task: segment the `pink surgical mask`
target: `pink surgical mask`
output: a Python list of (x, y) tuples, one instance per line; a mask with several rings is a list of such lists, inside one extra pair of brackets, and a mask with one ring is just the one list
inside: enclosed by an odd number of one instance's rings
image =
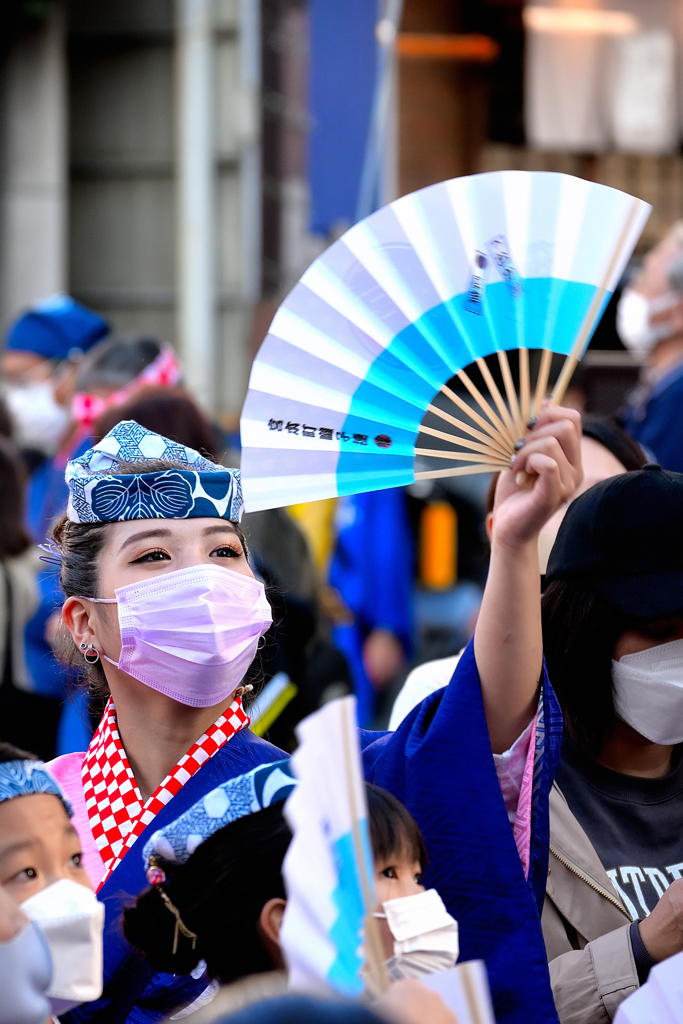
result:
[(99, 603), (117, 603), (122, 646), (118, 663), (103, 655), (106, 660), (139, 681), (183, 704), (195, 707), (207, 707), (220, 703), (239, 686), (256, 653), (258, 642), (272, 624), (272, 615), (263, 584), (252, 578), (219, 566), (197, 565), (115, 589), (116, 599), (87, 599)]

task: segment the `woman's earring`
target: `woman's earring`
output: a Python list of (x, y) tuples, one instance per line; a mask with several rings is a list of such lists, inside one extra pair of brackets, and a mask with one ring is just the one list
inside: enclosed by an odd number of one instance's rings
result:
[[(100, 659), (100, 653), (95, 648), (93, 644), (89, 643), (84, 653), (84, 658), (88, 665), (95, 665)], [(82, 644), (81, 647), (86, 646)]]

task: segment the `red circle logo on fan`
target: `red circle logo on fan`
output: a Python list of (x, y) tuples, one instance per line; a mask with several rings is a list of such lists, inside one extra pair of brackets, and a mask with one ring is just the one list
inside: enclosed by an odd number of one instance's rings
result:
[(392, 443), (392, 439), (388, 435), (384, 434), (378, 434), (374, 439), (375, 444), (379, 447), (385, 449), (390, 447)]

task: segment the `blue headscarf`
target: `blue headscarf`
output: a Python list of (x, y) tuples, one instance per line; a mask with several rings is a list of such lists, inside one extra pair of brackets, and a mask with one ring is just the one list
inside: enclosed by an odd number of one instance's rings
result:
[[(243, 503), (239, 470), (226, 468), (202, 457), (198, 452), (143, 427), (133, 420), (119, 422), (98, 444), (67, 464), (65, 477), (69, 490), (67, 514), (70, 521), (79, 523), (150, 519), (177, 519), (207, 517), (218, 517), (235, 522), (241, 518)], [(121, 463), (145, 462), (150, 460), (172, 461), (186, 467), (149, 472), (122, 474), (113, 473)]]
[(297, 784), (288, 759), (259, 766), (247, 773), (228, 780), (201, 798), (178, 818), (153, 834), (143, 849), (143, 858), (146, 871), (150, 866), (150, 860), (153, 856), (167, 863), (185, 863), (199, 845), (220, 829), (238, 819), (286, 799)]
[(62, 802), (69, 816), (73, 816), (72, 808), (55, 779), (49, 774), (42, 761), (28, 760), (12, 760), (0, 764), (0, 803), (22, 796), (45, 793), (52, 794), (58, 797)]

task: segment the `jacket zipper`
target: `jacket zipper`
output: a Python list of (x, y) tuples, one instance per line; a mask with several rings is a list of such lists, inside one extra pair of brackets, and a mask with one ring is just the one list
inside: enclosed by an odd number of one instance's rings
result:
[(619, 900), (605, 889), (596, 883), (586, 874), (563, 857), (551, 844), (549, 848), (551, 853), (568, 869), (594, 890), (605, 898), (615, 906), (631, 921), (630, 916)]

